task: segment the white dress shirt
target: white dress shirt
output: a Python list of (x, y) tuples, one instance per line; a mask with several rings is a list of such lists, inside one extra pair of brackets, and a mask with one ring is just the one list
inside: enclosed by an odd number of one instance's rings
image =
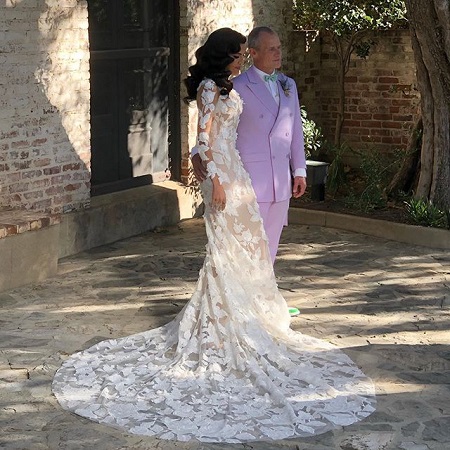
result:
[(256, 72), (261, 78), (264, 82), (269, 91), (272, 95), (278, 106), (280, 102), (279, 95), (278, 85), (276, 81), (269, 80), (265, 80), (264, 76), (268, 75), (272, 75), (276, 73), (276, 71), (275, 70), (272, 74), (268, 74), (255, 67), (254, 68)]

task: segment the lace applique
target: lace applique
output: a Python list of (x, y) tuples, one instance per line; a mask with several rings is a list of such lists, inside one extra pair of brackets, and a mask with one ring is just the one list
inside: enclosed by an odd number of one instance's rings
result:
[(373, 412), (375, 404), (373, 384), (343, 352), (328, 343), (291, 330), (287, 306), (277, 287), (265, 234), (250, 179), (235, 148), (237, 126), (242, 106), (241, 98), (234, 90), (226, 97), (217, 95), (217, 89), (211, 80), (205, 80), (200, 87), (203, 106), (199, 122), (199, 142), (203, 147), (202, 158), (208, 162), (210, 176), (217, 174), (226, 192), (227, 204), (223, 212), (208, 207), (212, 189), (211, 179), (201, 185), (205, 201), (205, 222), (208, 239), (205, 259), (195, 291), (188, 303), (173, 321), (162, 327), (123, 338), (104, 341), (67, 359), (55, 375), (52, 389), (63, 407), (81, 416), (134, 433), (181, 441), (192, 440), (235, 443), (257, 440), (274, 440), (314, 435), (361, 420)]

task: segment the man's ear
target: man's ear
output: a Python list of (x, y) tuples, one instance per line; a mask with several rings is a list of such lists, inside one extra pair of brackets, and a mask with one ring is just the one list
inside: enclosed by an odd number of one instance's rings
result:
[(249, 54), (252, 58), (256, 55), (257, 51), (255, 50), (257, 49), (251, 48), (248, 49)]

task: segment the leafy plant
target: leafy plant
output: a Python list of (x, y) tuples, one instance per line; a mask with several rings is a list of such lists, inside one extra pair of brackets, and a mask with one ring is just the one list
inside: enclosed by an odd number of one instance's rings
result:
[(339, 100), (336, 121), (334, 144), (339, 147), (341, 143), (341, 137), (345, 108), (345, 76), (349, 69), (351, 56), (354, 52), (362, 58), (366, 58), (373, 43), (367, 36), (369, 31), (387, 29), (404, 25), (406, 21), (406, 12), (404, 0), (379, 0), (375, 2), (366, 0), (293, 0), (294, 25), (295, 29), (312, 30), (317, 30), (331, 37), (337, 56), (337, 82), (339, 90)]
[(349, 146), (344, 145), (336, 146), (328, 144), (327, 149), (327, 153), (329, 153), (331, 157), (331, 161), (330, 165), (328, 169), (327, 180), (327, 186), (334, 194), (346, 183), (347, 179), (346, 170), (345, 172), (344, 154), (350, 150)]
[(312, 120), (307, 117), (307, 113), (305, 108), (301, 105), (301, 116), (303, 128), (305, 149), (306, 159), (316, 158), (323, 143), (323, 135), (320, 127)]
[(396, 157), (388, 159), (386, 155), (378, 150), (373, 149), (369, 149), (363, 152), (352, 151), (360, 157), (360, 169), (363, 185), (363, 189), (357, 193), (353, 191), (346, 200), (347, 205), (362, 211), (366, 212), (385, 207), (387, 203), (386, 188), (393, 174), (396, 170), (400, 162), (401, 154), (397, 152)]
[(360, 208), (366, 211), (381, 208), (386, 205), (386, 200), (384, 192), (388, 182), (387, 175), (390, 164), (386, 165), (382, 154), (378, 151), (371, 150), (362, 153), (360, 166), (365, 180), (365, 187), (361, 194), (360, 201)]
[(450, 210), (445, 212), (431, 202), (432, 201), (412, 198), (404, 202), (409, 220), (414, 224), (428, 227), (445, 228), (450, 228)]

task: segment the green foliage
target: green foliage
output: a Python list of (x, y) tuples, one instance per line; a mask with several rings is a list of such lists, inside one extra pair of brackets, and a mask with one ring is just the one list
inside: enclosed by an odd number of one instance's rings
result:
[(442, 210), (430, 201), (412, 198), (405, 202), (406, 210), (409, 220), (414, 224), (427, 227), (446, 228), (450, 228), (450, 210), (446, 211)]
[(294, 0), (294, 26), (298, 29), (308, 29), (313, 30), (328, 31), (339, 36), (345, 36), (359, 31), (368, 30), (376, 30), (387, 29), (404, 24), (406, 20), (406, 8), (403, 0)]
[(327, 182), (327, 186), (333, 194), (336, 194), (339, 189), (345, 184), (347, 180), (347, 176), (345, 170), (344, 158), (344, 154), (350, 150), (349, 146), (343, 145), (337, 146), (329, 145), (327, 147), (327, 152), (330, 156), (331, 160), (330, 166), (328, 167)]
[(372, 149), (361, 152), (356, 152), (360, 159), (360, 168), (363, 187), (358, 193), (352, 191), (346, 200), (346, 204), (350, 207), (366, 212), (385, 207), (387, 203), (385, 192), (393, 174), (398, 169), (400, 162), (400, 154), (390, 159), (383, 153), (377, 150)]
[(362, 59), (366, 59), (369, 55), (371, 47), (375, 44), (375, 42), (371, 40), (367, 41), (361, 41), (357, 42), (354, 46), (356, 55)]
[(368, 210), (381, 208), (386, 205), (386, 199), (384, 195), (384, 191), (390, 179), (389, 174), (390, 163), (386, 163), (386, 156), (378, 151), (372, 150), (370, 151), (366, 151), (360, 154), (361, 161), (360, 165), (364, 178), (366, 186), (361, 194), (360, 200), (361, 208), (366, 211)]
[(307, 117), (307, 113), (305, 108), (301, 105), (301, 116), (303, 128), (306, 159), (312, 159), (316, 158), (320, 150), (323, 143), (323, 135), (320, 127), (312, 120)]

